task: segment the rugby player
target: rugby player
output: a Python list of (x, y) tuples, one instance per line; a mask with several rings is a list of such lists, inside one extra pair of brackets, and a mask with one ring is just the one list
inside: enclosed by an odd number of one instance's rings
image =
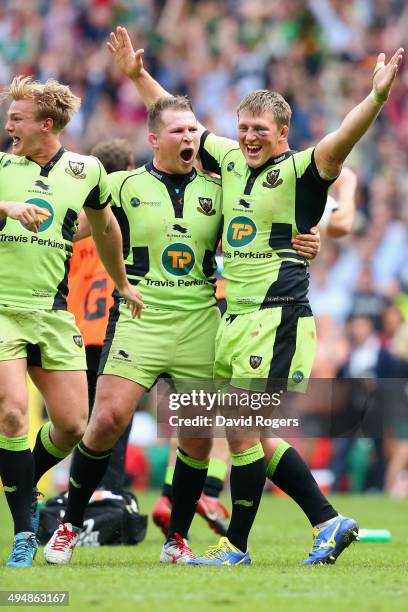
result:
[[(340, 173), (342, 164), (354, 146), (374, 121), (388, 97), (404, 53), (403, 49), (399, 49), (385, 65), (385, 54), (379, 54), (373, 77), (373, 89), (366, 99), (350, 112), (336, 131), (328, 135), (315, 147), (299, 153), (291, 151), (288, 144), (291, 108), (279, 94), (265, 90), (256, 91), (245, 98), (238, 107), (238, 142), (217, 137), (198, 125), (201, 136), (200, 157), (205, 168), (222, 175), (224, 226), (223, 234), (224, 276), (227, 281), (227, 312), (222, 321), (216, 342), (215, 377), (234, 381), (237, 387), (246, 378), (251, 389), (253, 378), (270, 384), (271, 380), (286, 379), (291, 388), (309, 377), (315, 352), (316, 338), (314, 321), (307, 298), (308, 278), (305, 262), (292, 251), (298, 232), (305, 233), (321, 219), (326, 202), (328, 188)], [(314, 546), (305, 564), (332, 563), (356, 536), (358, 527), (355, 521), (339, 515), (321, 493), (309, 470), (297, 452), (281, 439), (268, 440), (264, 443), (268, 477), (295, 500), (306, 514), (313, 527)], [(111, 36), (108, 46), (120, 69), (132, 79), (148, 109), (158, 98), (169, 94), (143, 68), (143, 48), (135, 52), (125, 28), (119, 28)], [(217, 564), (246, 561), (246, 553), (222, 538), (218, 548), (194, 563)]]
[[(50, 563), (65, 564), (70, 561), (87, 503), (105, 472), (113, 446), (128, 424), (143, 394), (154, 385), (158, 377), (165, 374), (175, 379), (211, 380), (214, 357), (214, 341), (220, 318), (214, 295), (214, 258), (221, 222), (221, 189), (219, 180), (195, 170), (194, 163), (199, 145), (197, 123), (188, 99), (167, 97), (155, 104), (149, 111), (149, 140), (154, 152), (153, 161), (133, 171), (113, 173), (109, 178), (113, 198), (112, 209), (121, 227), (125, 262), (129, 281), (144, 291), (144, 301), (147, 306), (142, 318), (133, 320), (122, 306), (117, 304), (112, 308), (101, 359), (94, 408), (86, 431), (73, 456), (67, 508), (64, 520), (45, 548), (45, 558)], [(173, 480), (173, 511), (169, 528), (169, 537), (162, 550), (161, 562), (185, 563), (194, 556), (184, 541), (206, 477), (211, 438), (194, 439), (185, 437), (179, 440), (179, 449)]]
[[(31, 567), (37, 548), (31, 506), (36, 510), (37, 500), (33, 486), (48, 469), (69, 454), (84, 432), (88, 413), (85, 357), (82, 338), (71, 315), (66, 311), (67, 281), (75, 224), (80, 210), (84, 206), (101, 258), (134, 316), (139, 315), (142, 307), (140, 294), (127, 280), (122, 254), (120, 229), (109, 208), (110, 192), (105, 171), (97, 159), (67, 151), (61, 146), (60, 134), (80, 105), (80, 99), (73, 94), (68, 87), (53, 80), (44, 83), (35, 82), (29, 77), (16, 77), (1, 95), (2, 101), (11, 98), (5, 129), (12, 139), (12, 153), (0, 155), (0, 357), (0, 474), (14, 524), (14, 544), (7, 562), (8, 567)], [(28, 442), (27, 387), (27, 368), (33, 381), (43, 395), (51, 422), (41, 428), (32, 454)]]
[[(229, 459), (228, 446), (223, 438), (214, 438), (210, 462), (206, 479), (201, 497), (197, 506), (197, 513), (203, 516), (213, 530), (220, 535), (225, 535), (227, 531), (227, 520), (229, 516), (229, 512), (219, 499), (227, 473)], [(339, 177), (333, 184), (333, 189), (336, 197), (328, 196), (324, 213), (318, 225), (318, 229), (324, 234), (333, 238), (338, 238), (346, 236), (351, 233), (355, 218), (357, 177), (355, 173), (351, 168), (343, 167)], [(161, 495), (153, 506), (152, 517), (156, 525), (162, 529), (163, 533), (167, 534), (171, 511), (171, 485), (176, 455), (176, 448), (172, 440), (168, 464), (162, 489)], [(293, 243), (295, 249), (299, 255), (310, 258), (314, 255), (308, 235), (302, 237), (298, 235)], [(269, 450), (267, 446), (267, 440), (263, 439), (263, 446), (266, 457), (272, 457), (275, 449), (274, 442)]]
[[(93, 238), (88, 236), (89, 228), (82, 214), (79, 228), (74, 237), (73, 252), (68, 280), (69, 289), (67, 308), (74, 316), (84, 342), (87, 364), (87, 374), (89, 407), (92, 411), (95, 396), (98, 367), (110, 311), (113, 301), (114, 285), (98, 256)], [(122, 139), (111, 139), (98, 143), (91, 151), (91, 155), (100, 160), (108, 175), (114, 172), (134, 169), (133, 153), (128, 142)], [(126, 448), (131, 426), (131, 422), (115, 445), (104, 477), (100, 484), (100, 488), (117, 493), (122, 493), (124, 485), (124, 472)], [(87, 236), (82, 239), (82, 233)]]

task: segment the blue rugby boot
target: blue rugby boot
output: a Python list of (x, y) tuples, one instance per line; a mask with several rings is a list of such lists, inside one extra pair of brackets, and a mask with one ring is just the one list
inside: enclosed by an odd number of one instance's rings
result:
[(358, 539), (358, 523), (353, 519), (339, 515), (326, 526), (319, 529), (314, 527), (313, 532), (313, 544), (308, 558), (304, 561), (304, 565), (323, 564), (334, 564), (337, 558), (354, 540)]
[(252, 563), (250, 556), (248, 551), (244, 553), (231, 544), (226, 537), (221, 537), (217, 545), (209, 547), (204, 555), (188, 561), (188, 564), (197, 565), (224, 565), (228, 566), (239, 565), (247, 565)]
[(15, 535), (13, 548), (7, 561), (6, 566), (12, 568), (18, 568), (31, 567), (37, 551), (38, 545), (37, 540), (34, 533), (30, 532), (20, 532)]

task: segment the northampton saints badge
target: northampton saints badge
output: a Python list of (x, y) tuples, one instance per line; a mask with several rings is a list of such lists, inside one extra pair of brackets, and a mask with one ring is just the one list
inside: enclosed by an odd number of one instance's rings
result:
[(278, 168), (267, 173), (266, 177), (266, 181), (263, 182), (262, 185), (267, 188), (275, 188), (279, 186), (283, 183), (283, 179), (279, 179), (280, 170)]
[(68, 163), (69, 167), (65, 168), (65, 172), (77, 179), (83, 179), (86, 177), (86, 173), (83, 173), (84, 167), (84, 163), (82, 162), (69, 160)]
[(213, 207), (213, 203), (211, 198), (198, 197), (199, 202), (200, 206), (201, 207), (197, 207), (197, 210), (201, 213), (207, 215), (205, 216), (210, 216), (215, 215), (216, 211)]
[(74, 335), (73, 338), (74, 343), (75, 343), (78, 348), (82, 348), (83, 346), (83, 339), (81, 335)]
[(251, 365), (252, 369), (256, 369), (260, 366), (262, 361), (262, 357), (261, 356), (251, 355), (250, 358), (250, 367)]

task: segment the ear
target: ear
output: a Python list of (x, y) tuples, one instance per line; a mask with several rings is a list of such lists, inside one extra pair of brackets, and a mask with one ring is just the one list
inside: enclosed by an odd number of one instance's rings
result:
[(54, 124), (53, 119), (49, 117), (49, 118), (44, 119), (42, 123), (43, 123), (42, 130), (43, 128), (43, 131), (51, 132), (53, 129)]
[(157, 148), (158, 140), (158, 135), (154, 133), (150, 132), (149, 132), (148, 136), (148, 140), (151, 145), (153, 148), (153, 149)]
[(288, 135), (289, 129), (287, 125), (283, 125), (280, 131), (279, 140), (283, 140), (285, 141), (288, 139)]

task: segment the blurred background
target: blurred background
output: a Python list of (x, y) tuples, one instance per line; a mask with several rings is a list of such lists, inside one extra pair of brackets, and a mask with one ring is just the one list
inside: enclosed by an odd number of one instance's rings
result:
[[(241, 98), (255, 88), (270, 88), (278, 91), (292, 104), (293, 116), (289, 142), (292, 149), (301, 149), (317, 143), (323, 135), (337, 127), (346, 113), (369, 93), (377, 52), (384, 51), (388, 57), (408, 40), (408, 4), (402, 0), (195, 0), (0, 0), (0, 85), (8, 84), (15, 74), (31, 74), (42, 81), (52, 77), (70, 85), (76, 94), (82, 96), (82, 108), (67, 127), (63, 141), (67, 148), (87, 154), (99, 140), (122, 136), (132, 144), (136, 166), (150, 159), (146, 140), (145, 109), (132, 84), (117, 72), (104, 44), (115, 25), (127, 26), (136, 47), (144, 47), (147, 67), (168, 91), (189, 95), (200, 120), (210, 129), (229, 137), (235, 137), (236, 107)], [(323, 237), (321, 253), (311, 267), (311, 302), (317, 318), (319, 346), (313, 377), (403, 378), (408, 370), (408, 171), (408, 61), (402, 68), (390, 100), (374, 125), (346, 162), (358, 175), (357, 212), (351, 236), (336, 240)], [(391, 400), (386, 396), (385, 408), (396, 414), (381, 438), (317, 440), (319, 429), (310, 418), (309, 438), (297, 444), (315, 469), (329, 469), (327, 483), (337, 490), (384, 490), (393, 495), (408, 495), (408, 398), (404, 384)], [(143, 470), (159, 474), (166, 453), (159, 451), (149, 422), (137, 427), (131, 441), (144, 457)], [(7, 150), (9, 143), (6, 133), (1, 134), (0, 150)], [(5, 107), (0, 110), (4, 124)]]

